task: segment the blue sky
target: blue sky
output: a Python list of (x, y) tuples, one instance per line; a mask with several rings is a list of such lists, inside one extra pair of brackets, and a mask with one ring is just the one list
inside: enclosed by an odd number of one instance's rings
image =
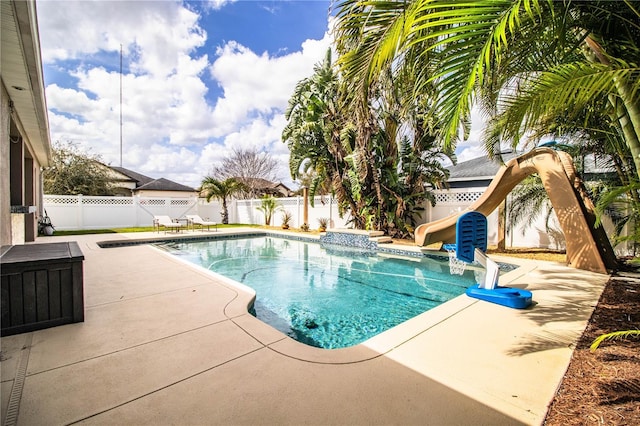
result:
[[(292, 186), (288, 170), (288, 151), (280, 136), (285, 124), (284, 111), (296, 83), (312, 74), (313, 66), (322, 60), (331, 40), (328, 10), (330, 2), (321, 0), (273, 1), (218, 0), (204, 1), (108, 1), (38, 0), (37, 5), (46, 92), (52, 141), (72, 141), (89, 153), (100, 155), (106, 164), (120, 165), (120, 48), (123, 52), (122, 92), (123, 136), (122, 166), (155, 178), (163, 177), (193, 187), (236, 146), (270, 152), (280, 162), (279, 179)], [(460, 160), (477, 156), (474, 143), (459, 146)]]

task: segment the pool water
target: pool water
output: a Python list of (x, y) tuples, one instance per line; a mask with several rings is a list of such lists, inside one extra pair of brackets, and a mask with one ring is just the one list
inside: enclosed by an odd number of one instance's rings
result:
[(321, 244), (265, 236), (237, 239), (222, 239), (203, 242), (172, 242), (161, 245), (173, 254), (252, 288), (257, 292), (252, 314), (256, 317), (298, 341), (316, 347), (331, 349), (355, 345), (464, 293), (465, 289), (476, 282), (473, 271), (467, 271), (461, 276), (450, 276), (448, 259), (438, 260), (427, 258), (401, 258), (354, 250), (344, 247), (322, 247)]

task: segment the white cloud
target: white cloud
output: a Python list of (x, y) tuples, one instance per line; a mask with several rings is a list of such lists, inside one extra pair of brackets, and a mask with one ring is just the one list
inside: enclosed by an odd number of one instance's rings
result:
[(481, 142), (483, 134), (486, 118), (478, 107), (473, 107), (470, 114), (471, 128), (467, 140), (459, 142), (456, 147), (456, 157), (458, 163), (466, 161), (486, 155), (483, 143)]
[[(271, 152), (282, 164), (280, 176), (288, 180), (288, 149), (280, 140), (285, 123), (283, 113), (296, 82), (312, 74), (313, 65), (321, 61), (331, 41), (327, 34), (322, 40), (306, 40), (298, 52), (280, 56), (256, 53), (232, 40), (218, 48), (212, 64), (208, 55), (196, 56), (195, 49), (204, 45), (207, 35), (198, 23), (199, 16), (176, 2), (129, 2), (89, 1), (67, 2), (40, 0), (38, 4), (43, 60), (59, 72), (65, 72), (73, 78), (73, 87), (62, 87), (62, 81), (46, 87), (52, 140), (73, 141), (101, 156), (105, 162), (118, 165), (120, 153), (120, 78), (118, 59), (121, 43), (123, 44), (125, 65), (122, 77), (123, 166), (153, 177), (163, 177), (195, 187), (214, 165), (235, 146), (254, 147)], [(215, 79), (223, 96), (213, 103), (206, 101), (209, 90), (205, 78), (211, 76)], [(226, 2), (218, 1), (220, 7)]]
[(272, 57), (265, 53), (259, 55), (247, 48), (233, 41), (218, 49), (218, 56), (211, 68), (211, 74), (223, 91), (223, 96), (216, 105), (214, 112), (214, 118), (220, 134), (235, 130), (255, 112), (269, 114), (275, 110), (284, 111), (290, 96), (298, 81), (311, 75), (313, 71), (313, 66), (322, 59), (326, 50), (330, 45), (330, 38), (326, 35), (321, 41), (314, 40), (303, 43), (301, 51), (284, 56)]
[(167, 75), (173, 73), (180, 55), (204, 44), (207, 35), (197, 24), (199, 15), (181, 6), (178, 2), (160, 1), (149, 2), (145, 1), (59, 1), (43, 0), (38, 2), (38, 14), (47, 18), (39, 20), (43, 62), (48, 63), (58, 60), (81, 59), (100, 52), (119, 52), (121, 44), (126, 55), (137, 54), (136, 61), (130, 65), (137, 72), (142, 72), (154, 75)]
[(457, 161), (458, 163), (466, 161), (480, 157), (486, 156), (486, 153), (481, 145), (474, 145), (466, 147), (462, 147), (456, 155)]
[(277, 114), (270, 119), (264, 117), (256, 118), (245, 126), (227, 135), (224, 139), (222, 144), (218, 143), (213, 143), (208, 145), (203, 149), (199, 160), (206, 165), (206, 173), (209, 173), (214, 166), (221, 162), (223, 158), (227, 157), (232, 154), (234, 148), (250, 149), (255, 148), (262, 152), (268, 152), (279, 162), (279, 168), (275, 173), (281, 180), (291, 183), (288, 171), (289, 152), (285, 144), (281, 142), (281, 134), (285, 124), (284, 114)]
[(225, 5), (236, 1), (238, 0), (206, 0), (209, 9), (217, 10), (221, 8)]

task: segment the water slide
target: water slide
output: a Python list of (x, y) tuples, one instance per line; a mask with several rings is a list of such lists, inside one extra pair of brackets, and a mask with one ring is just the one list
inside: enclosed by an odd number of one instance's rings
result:
[(603, 273), (616, 268), (616, 258), (607, 236), (602, 226), (596, 228), (594, 207), (585, 190), (581, 181), (576, 175), (572, 159), (567, 153), (549, 148), (539, 148), (509, 161), (502, 166), (487, 189), (480, 198), (465, 210), (442, 219), (418, 226), (415, 231), (415, 241), (417, 245), (423, 246), (438, 242), (447, 243), (455, 243), (457, 218), (462, 214), (469, 211), (477, 211), (487, 216), (499, 206), (518, 183), (531, 174), (538, 173), (546, 190), (565, 236), (567, 261), (568, 265), (580, 269)]

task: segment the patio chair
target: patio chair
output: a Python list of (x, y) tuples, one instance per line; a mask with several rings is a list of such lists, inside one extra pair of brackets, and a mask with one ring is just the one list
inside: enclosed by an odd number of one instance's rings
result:
[(178, 232), (182, 228), (188, 225), (172, 220), (169, 216), (163, 215), (154, 216), (154, 230), (157, 226), (158, 232), (159, 232), (161, 228), (164, 228), (166, 234), (167, 230)]
[(199, 225), (201, 230), (204, 226), (206, 226), (208, 231), (209, 231), (211, 226), (214, 226), (216, 231), (217, 231), (217, 226), (218, 226), (217, 222), (207, 221), (203, 220), (199, 215), (186, 215), (186, 217), (188, 221), (192, 226), (195, 231), (195, 225)]

